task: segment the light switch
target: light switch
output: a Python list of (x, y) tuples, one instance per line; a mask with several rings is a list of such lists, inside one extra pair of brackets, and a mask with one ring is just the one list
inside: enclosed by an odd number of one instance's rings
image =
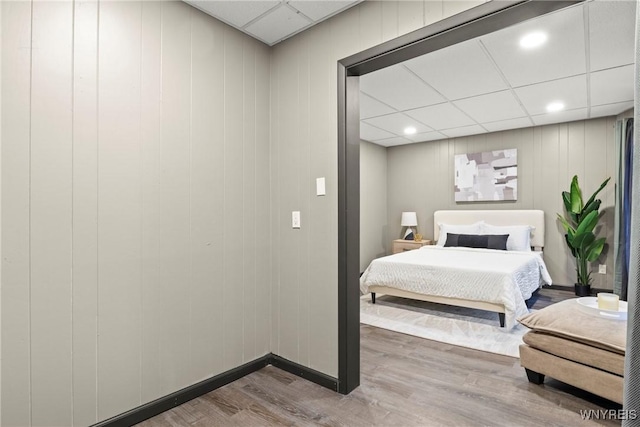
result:
[(297, 229), (301, 228), (300, 211), (293, 211), (292, 214), (292, 228)]
[(322, 196), (326, 195), (325, 184), (325, 178), (323, 177), (321, 177), (316, 179), (317, 195), (318, 196)]

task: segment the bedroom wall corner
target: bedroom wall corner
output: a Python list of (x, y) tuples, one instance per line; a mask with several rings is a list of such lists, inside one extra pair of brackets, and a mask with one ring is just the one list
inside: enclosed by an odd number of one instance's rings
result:
[(387, 193), (387, 148), (367, 141), (361, 141), (360, 146), (360, 271), (362, 273), (373, 259), (389, 254), (391, 237), (388, 232)]

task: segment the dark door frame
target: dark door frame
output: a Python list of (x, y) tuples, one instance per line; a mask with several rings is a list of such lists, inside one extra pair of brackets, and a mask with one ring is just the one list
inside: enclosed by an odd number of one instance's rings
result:
[(338, 357), (338, 391), (346, 395), (360, 384), (359, 266), (360, 214), (359, 149), (359, 76), (516, 24), (523, 21), (580, 3), (584, 0), (564, 0), (558, 1), (536, 0), (508, 0), (496, 2), (489, 2), (338, 61), (338, 280)]

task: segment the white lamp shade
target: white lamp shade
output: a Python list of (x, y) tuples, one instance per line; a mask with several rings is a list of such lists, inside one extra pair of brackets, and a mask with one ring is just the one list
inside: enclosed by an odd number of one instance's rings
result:
[(416, 212), (402, 212), (401, 226), (417, 226), (417, 217)]

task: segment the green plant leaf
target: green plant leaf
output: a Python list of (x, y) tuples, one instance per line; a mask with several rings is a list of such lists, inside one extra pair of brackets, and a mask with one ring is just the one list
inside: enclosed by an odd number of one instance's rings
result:
[(564, 234), (566, 243), (567, 241), (567, 246), (568, 246), (571, 252), (574, 257), (577, 257), (577, 253), (575, 248), (574, 248), (572, 243), (569, 239), (569, 238), (568, 234)]
[(595, 261), (599, 257), (602, 252), (605, 242), (606, 238), (599, 238), (591, 243), (585, 252), (586, 259), (590, 262)]
[(595, 235), (591, 232), (584, 233), (575, 235), (573, 241), (573, 246), (580, 250), (582, 253), (586, 253), (587, 249), (595, 240)]
[(600, 191), (604, 189), (604, 188), (610, 180), (612, 178), (608, 177), (600, 186), (599, 189), (594, 192), (585, 205), (586, 206), (587, 206), (592, 202), (596, 199), (595, 198)]
[(592, 211), (585, 217), (582, 220), (578, 225), (575, 232), (576, 235), (591, 232), (593, 231), (598, 222), (598, 211)]
[(571, 207), (570, 212), (577, 214), (581, 212), (583, 207), (581, 190), (579, 186), (578, 179), (577, 175), (575, 175), (572, 180), (570, 190), (570, 195)]
[(567, 212), (571, 212), (571, 197), (569, 192), (563, 190), (562, 195), (565, 209)]
[(573, 227), (566, 218), (559, 214), (557, 214), (557, 216), (563, 227), (567, 233), (571, 234), (572, 238), (575, 233), (575, 229)]
[(597, 199), (592, 201), (584, 207), (583, 211), (581, 214), (582, 218), (586, 216), (593, 211), (599, 211), (599, 208), (601, 204), (601, 200)]

